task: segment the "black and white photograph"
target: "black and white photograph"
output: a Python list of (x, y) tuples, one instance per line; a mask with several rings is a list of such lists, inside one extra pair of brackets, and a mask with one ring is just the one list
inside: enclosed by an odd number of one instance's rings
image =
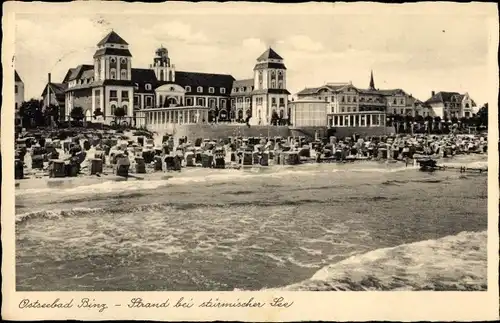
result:
[[(498, 114), (498, 9), (488, 4), (419, 3), (400, 5), (357, 3), (290, 4), (264, 3), (190, 3), (152, 4), (148, 11), (132, 11), (133, 4), (115, 2), (102, 10), (86, 10), (95, 3), (87, 2), (61, 9), (65, 4), (37, 4), (37, 11), (21, 6), (11, 22), (14, 56), (2, 58), (13, 70), (3, 76), (14, 80), (5, 91), (13, 93), (11, 101), (3, 101), (2, 123), (3, 191), (7, 175), (12, 177), (12, 214), (2, 210), (2, 231), (12, 230), (13, 292), (149, 292), (349, 292), (474, 291), (491, 292), (488, 245), (490, 238), (488, 215), (488, 179), (498, 191), (498, 161), (487, 163), (498, 156)], [(215, 297), (205, 299), (215, 307), (237, 307), (249, 297), (227, 300)], [(34, 307), (35, 298), (14, 304), (15, 308)], [(5, 119), (10, 121), (13, 135), (6, 144)], [(138, 298), (139, 305), (155, 307), (144, 298)], [(3, 217), (9, 217), (12, 225), (6, 230)]]

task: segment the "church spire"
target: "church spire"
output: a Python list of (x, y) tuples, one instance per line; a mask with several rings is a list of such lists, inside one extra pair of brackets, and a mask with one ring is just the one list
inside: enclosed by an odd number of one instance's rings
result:
[(373, 70), (371, 70), (371, 75), (370, 82), (369, 86), (370, 90), (374, 90), (375, 88), (373, 74)]

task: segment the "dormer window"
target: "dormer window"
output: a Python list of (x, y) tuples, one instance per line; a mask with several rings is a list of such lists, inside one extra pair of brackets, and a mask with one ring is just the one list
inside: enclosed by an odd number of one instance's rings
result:
[(198, 88), (197, 86), (197, 91), (198, 93), (202, 93), (203, 91), (203, 89), (200, 85)]
[(186, 92), (191, 92), (191, 87), (190, 86), (186, 86), (185, 89)]
[(240, 92), (244, 92), (245, 90), (244, 86), (243, 88), (242, 86), (240, 89)]
[(145, 85), (145, 89), (147, 90), (151, 90), (151, 84), (147, 83)]
[(215, 89), (213, 87), (209, 87), (209, 93), (215, 93)]
[(139, 84), (138, 83), (134, 83), (134, 86), (135, 90), (139, 90)]
[(226, 93), (226, 89), (224, 88), (220, 88), (220, 92), (221, 94), (225, 94)]
[(238, 92), (238, 88), (233, 88), (233, 92), (236, 93)]

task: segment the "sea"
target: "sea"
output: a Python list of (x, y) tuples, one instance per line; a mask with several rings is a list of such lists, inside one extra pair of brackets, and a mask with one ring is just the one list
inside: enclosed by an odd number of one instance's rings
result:
[[(92, 183), (77, 180), (69, 184), (34, 187), (21, 183), (16, 190), (16, 287), (19, 291), (250, 291), (269, 289), (298, 290), (487, 290), (487, 175), (450, 170), (426, 173), (404, 163), (360, 162), (341, 164), (310, 164), (234, 170), (185, 169), (168, 177), (121, 181), (108, 180)], [(447, 164), (486, 168), (487, 156), (475, 155), (449, 159)]]

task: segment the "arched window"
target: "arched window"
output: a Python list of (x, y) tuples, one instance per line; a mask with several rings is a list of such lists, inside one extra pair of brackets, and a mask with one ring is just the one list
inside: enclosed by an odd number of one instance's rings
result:
[(214, 93), (215, 91), (213, 87), (209, 87), (209, 93)]
[(147, 90), (151, 90), (151, 84), (147, 83), (145, 85), (145, 89)]
[(198, 93), (202, 93), (203, 91), (203, 89), (200, 85), (198, 88), (197, 86), (197, 91)]
[(125, 58), (121, 58), (121, 64), (125, 64), (123, 65), (127, 64), (127, 59)]
[(160, 81), (164, 81), (164, 73), (160, 72)]
[(191, 92), (191, 87), (190, 86), (186, 86), (185, 89), (186, 92)]
[(225, 94), (226, 93), (226, 89), (224, 88), (220, 88), (220, 92), (221, 94)]
[(123, 104), (122, 107), (124, 111), (124, 115), (127, 115), (128, 106), (125, 104)]
[(127, 79), (127, 71), (125, 70), (121, 70), (121, 79)]
[(116, 106), (117, 105), (112, 104), (111, 107), (111, 114), (114, 115), (115, 114)]
[(115, 69), (111, 69), (110, 72), (110, 78), (112, 79), (116, 79), (116, 71)]

